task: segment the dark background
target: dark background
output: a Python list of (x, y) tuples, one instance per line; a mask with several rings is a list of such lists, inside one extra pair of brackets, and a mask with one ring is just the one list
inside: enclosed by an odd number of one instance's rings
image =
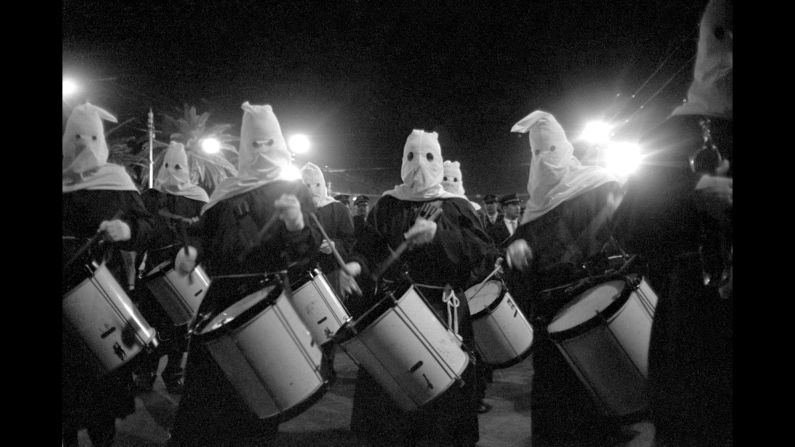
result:
[(525, 193), (530, 155), (526, 135), (510, 134), (511, 125), (537, 108), (554, 113), (572, 139), (589, 119), (601, 118), (626, 123), (616, 134), (633, 139), (663, 119), (684, 98), (692, 73), (700, 17), (707, 0), (511, 1), (388, 2), (351, 0), (333, 1), (205, 1), (177, 0), (157, 2), (65, 0), (62, 4), (63, 74), (89, 81), (76, 101), (88, 100), (109, 110), (122, 121), (136, 117), (128, 132), (142, 132), (150, 106), (155, 112), (157, 125), (163, 112), (179, 118), (184, 102), (211, 113), (210, 123), (232, 123), (232, 133), (238, 134), (243, 102), (272, 104), (286, 136), (298, 132), (310, 134), (313, 150), (305, 159), (327, 168), (326, 176), (335, 191), (376, 194), (399, 184), (403, 143), (413, 128), (438, 131), (445, 159), (461, 161), (466, 192), (472, 199), (487, 193)]

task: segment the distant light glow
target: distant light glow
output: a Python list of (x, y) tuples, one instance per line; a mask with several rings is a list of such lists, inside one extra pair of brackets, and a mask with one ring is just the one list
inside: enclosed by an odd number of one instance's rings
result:
[(214, 138), (206, 138), (201, 141), (201, 147), (204, 152), (210, 154), (218, 153), (221, 149), (221, 142)]
[(292, 135), (289, 139), (288, 144), (291, 151), (297, 154), (302, 154), (308, 152), (310, 148), (311, 144), (309, 139), (307, 135), (301, 134)]
[(589, 121), (585, 126), (580, 138), (592, 144), (603, 144), (609, 142), (613, 127), (608, 123), (601, 121)]
[(617, 175), (624, 177), (631, 175), (638, 167), (642, 161), (641, 150), (640, 146), (636, 143), (628, 142), (612, 142), (604, 148), (604, 160), (606, 168)]
[(64, 79), (62, 83), (62, 97), (70, 96), (77, 92), (79, 86), (75, 82), (69, 79)]
[(299, 168), (291, 164), (288, 164), (282, 168), (280, 175), (280, 179), (291, 181), (302, 179), (302, 176)]

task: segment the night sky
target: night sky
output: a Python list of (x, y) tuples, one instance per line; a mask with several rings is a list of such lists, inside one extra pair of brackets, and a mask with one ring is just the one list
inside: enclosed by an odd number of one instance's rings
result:
[(184, 102), (196, 106), (199, 113), (209, 111), (211, 123), (233, 123), (232, 133), (238, 134), (243, 102), (272, 105), (286, 135), (299, 131), (311, 135), (315, 149), (306, 159), (343, 173), (327, 173), (327, 180), (356, 185), (357, 192), (378, 193), (400, 183), (400, 161), (405, 140), (413, 128), (438, 131), (444, 158), (461, 161), (467, 195), (524, 193), (530, 156), (526, 137), (508, 132), (514, 123), (537, 108), (554, 113), (572, 138), (587, 120), (594, 118), (632, 119), (619, 133), (634, 137), (658, 123), (683, 99), (692, 74), (699, 19), (707, 0), (601, 1), (552, 0), (540, 1), (428, 2), (336, 1), (201, 1), (179, 0), (152, 2), (64, 0), (63, 5), (63, 72), (79, 79), (93, 79), (78, 100), (88, 100), (116, 114), (120, 121), (139, 116), (138, 127), (145, 127), (147, 110), (178, 116)]

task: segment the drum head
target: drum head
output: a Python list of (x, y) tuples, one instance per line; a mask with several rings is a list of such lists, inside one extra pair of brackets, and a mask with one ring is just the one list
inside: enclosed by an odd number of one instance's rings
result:
[(613, 280), (598, 285), (591, 288), (582, 293), (560, 311), (548, 326), (549, 333), (564, 331), (578, 326), (588, 321), (604, 311), (617, 300), (622, 297), (626, 284), (624, 280)]
[(500, 297), (503, 289), (503, 285), (500, 281), (490, 280), (483, 284), (478, 284), (466, 290), (465, 295), (468, 301), (470, 312), (473, 316), (483, 310), (488, 308), (492, 304)]
[(227, 333), (239, 327), (264, 310), (274, 302), (282, 294), (282, 288), (279, 284), (271, 283), (258, 291), (247, 295), (230, 306), (217, 313), (208, 321), (203, 323), (198, 326), (196, 332), (197, 336), (204, 338), (213, 338)]

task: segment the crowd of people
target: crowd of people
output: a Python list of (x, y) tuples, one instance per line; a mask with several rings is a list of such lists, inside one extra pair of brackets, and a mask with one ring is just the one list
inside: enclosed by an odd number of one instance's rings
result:
[[(711, 0), (702, 18), (694, 76), (687, 101), (643, 140), (648, 152), (638, 174), (622, 180), (604, 167), (579, 161), (564, 129), (552, 113), (537, 109), (515, 124), (511, 131), (528, 135), (530, 159), (526, 202), (515, 193), (484, 195), (481, 204), (466, 197), (461, 163), (444, 158), (437, 132), (411, 129), (403, 145), (400, 172), (402, 183), (376, 197), (330, 194), (322, 169), (311, 162), (302, 166), (300, 179), (286, 179), (283, 169), (293, 161), (273, 106), (244, 103), (236, 174), (208, 193), (192, 181), (184, 145), (171, 141), (153, 186), (141, 193), (124, 168), (109, 162), (102, 120), (115, 121), (114, 115), (89, 102), (73, 108), (63, 134), (63, 301), (101, 269), (106, 267), (121, 286), (111, 300), (135, 303), (130, 319), (141, 315), (157, 332), (157, 342), (143, 343), (139, 353), (125, 354), (126, 340), (113, 346), (120, 365), (99, 367), (77, 319), (64, 320), (62, 387), (62, 429), (64, 445), (78, 446), (77, 432), (85, 428), (94, 446), (112, 446), (116, 420), (135, 412), (135, 393), (152, 389), (162, 356), (168, 356), (161, 376), (169, 393), (181, 394), (169, 446), (231, 446), (274, 436), (282, 419), (258, 417), (229, 376), (229, 367), (198, 335), (234, 320), (231, 309), (249, 310), (248, 299), (266, 286), (288, 290), (318, 270), (355, 321), (368, 316), (391, 291), (417, 290), (468, 358), (454, 385), (427, 404), (409, 411), (396, 402), (375, 371), (360, 367), (356, 380), (350, 429), (365, 446), (475, 446), (479, 439), (478, 414), (490, 411), (483, 399), (495, 366), (486, 364), (477, 347), (465, 291), (497, 275), (533, 327), (531, 405), (533, 446), (612, 446), (627, 439), (620, 427), (628, 421), (651, 418), (658, 446), (732, 446), (732, 40), (731, 2)], [(609, 260), (618, 258), (627, 266), (647, 280), (657, 296), (648, 351), (647, 406), (621, 418), (606, 412), (548, 327), (577, 300), (580, 290), (573, 286), (612, 268)], [(200, 266), (211, 281), (190, 325), (174, 322), (145, 283), (150, 272), (165, 268), (190, 277)], [(333, 383), (336, 342), (321, 345), (319, 369), (325, 383)], [(104, 326), (103, 339), (115, 329)]]

